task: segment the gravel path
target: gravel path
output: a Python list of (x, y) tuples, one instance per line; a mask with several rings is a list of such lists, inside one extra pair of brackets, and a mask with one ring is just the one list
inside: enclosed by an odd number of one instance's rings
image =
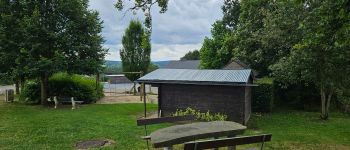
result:
[[(110, 96), (106, 94), (107, 95), (98, 101), (97, 100), (97, 104), (108, 104), (125, 103), (142, 103), (144, 102), (140, 100), (140, 96), (136, 96), (129, 94), (118, 94)], [(158, 95), (147, 95), (147, 103), (154, 103), (156, 104), (158, 100)]]

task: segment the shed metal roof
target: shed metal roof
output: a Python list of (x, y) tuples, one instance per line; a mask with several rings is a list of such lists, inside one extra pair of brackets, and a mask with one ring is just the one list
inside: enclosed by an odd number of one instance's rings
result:
[(189, 84), (196, 84), (217, 85), (243, 85), (241, 84), (247, 85), (251, 76), (251, 69), (233, 70), (208, 70), (188, 69), (159, 69), (147, 74), (136, 81), (142, 83), (166, 83)]

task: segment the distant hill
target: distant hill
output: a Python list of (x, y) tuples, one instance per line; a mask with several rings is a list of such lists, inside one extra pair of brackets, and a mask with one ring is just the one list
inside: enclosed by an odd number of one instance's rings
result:
[(116, 61), (106, 60), (105, 64), (107, 67), (116, 66), (121, 66), (121, 61)]
[[(106, 60), (105, 64), (107, 67), (116, 66), (121, 67), (121, 61), (116, 61)], [(153, 61), (155, 62), (151, 62), (157, 65), (158, 66), (160, 67), (158, 68), (163, 68), (168, 64), (169, 64), (170, 61)]]

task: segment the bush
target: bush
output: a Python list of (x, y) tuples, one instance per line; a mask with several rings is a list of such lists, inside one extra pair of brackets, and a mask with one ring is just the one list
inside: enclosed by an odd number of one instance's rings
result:
[(350, 113), (350, 89), (341, 89), (343, 90), (338, 89), (336, 92), (336, 99), (341, 110), (345, 113)]
[(263, 83), (257, 82), (258, 86), (257, 87), (253, 87), (252, 100), (252, 111), (255, 112), (271, 112), (273, 107), (273, 101), (274, 97), (273, 88), (273, 84), (264, 82)]
[(25, 84), (23, 89), (22, 90), (20, 94), (20, 100), (25, 102), (28, 103), (39, 103), (40, 101), (40, 82), (37, 80), (27, 80)]
[(298, 84), (288, 85), (288, 87), (283, 87), (281, 83), (275, 81), (274, 84), (274, 104), (277, 105), (282, 106), (286, 106), (290, 108), (303, 110), (312, 111), (318, 111), (320, 107), (320, 99), (319, 92), (315, 86), (311, 84), (306, 85), (302, 83)]
[[(49, 91), (48, 96), (64, 96), (75, 97), (79, 101), (84, 101), (84, 103), (91, 103), (96, 101), (103, 96), (103, 87), (100, 83), (96, 91), (96, 82), (94, 78), (89, 77), (81, 75), (70, 74), (64, 73), (57, 73), (49, 78)], [(40, 82), (35, 80), (26, 82), (25, 86), (21, 95), (21, 99), (27, 102), (34, 102), (39, 101), (40, 97)]]

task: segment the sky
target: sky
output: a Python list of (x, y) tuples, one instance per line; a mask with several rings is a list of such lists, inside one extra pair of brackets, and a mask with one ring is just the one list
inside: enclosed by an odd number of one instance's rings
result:
[[(223, 4), (223, 0), (169, 0), (168, 9), (164, 14), (159, 14), (159, 8), (154, 6), (152, 8), (152, 29), (151, 43), (152, 47), (151, 54), (151, 61), (178, 60), (188, 52), (196, 49), (200, 49), (205, 36), (210, 37), (210, 32), (211, 26), (214, 22), (222, 17), (221, 7)], [(106, 60), (120, 60), (119, 51), (122, 47), (121, 40), (125, 30), (132, 19), (140, 20), (142, 23), (144, 20), (144, 16), (142, 11), (136, 11), (135, 13), (128, 11), (118, 11), (114, 6), (116, 0), (90, 0), (89, 5), (90, 9), (98, 11), (103, 22), (103, 26), (102, 35), (106, 41), (103, 46), (109, 49), (109, 53), (106, 57)], [(131, 6), (130, 0), (126, 0), (127, 5)]]

